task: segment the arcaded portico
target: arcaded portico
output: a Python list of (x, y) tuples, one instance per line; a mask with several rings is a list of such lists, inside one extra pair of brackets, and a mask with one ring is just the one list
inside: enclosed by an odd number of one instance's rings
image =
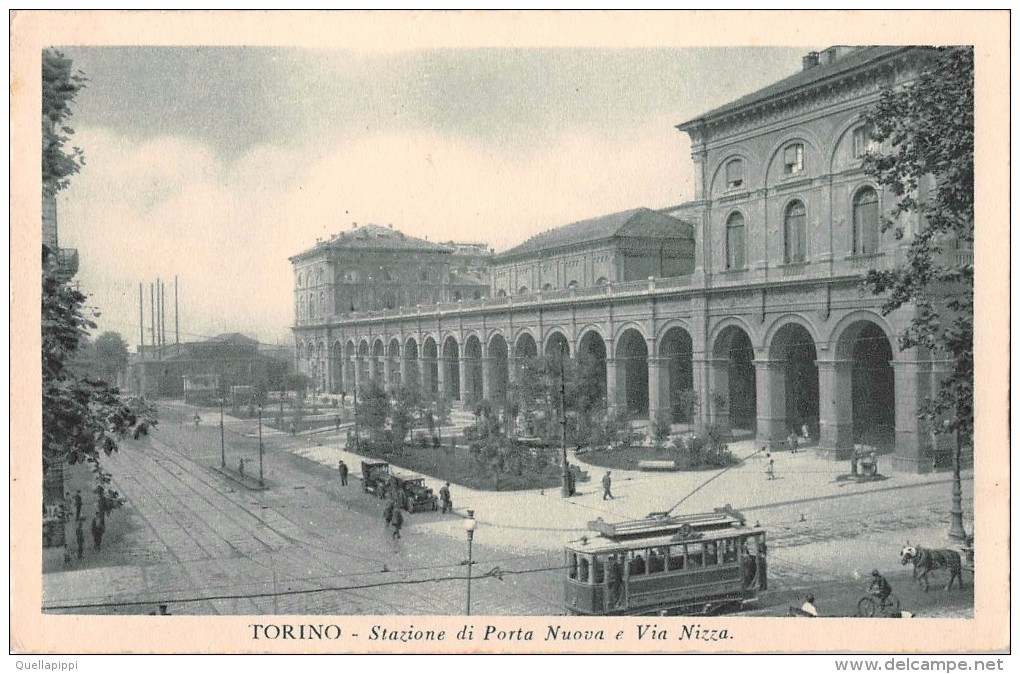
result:
[[(541, 355), (574, 358), (592, 368), (608, 406), (635, 419), (651, 419), (668, 412), (671, 421), (778, 441), (806, 429), (824, 455), (843, 458), (859, 443), (894, 452), (894, 467), (915, 472), (930, 469), (936, 451), (919, 415), (922, 403), (937, 384), (943, 365), (913, 350), (900, 351), (898, 338), (912, 319), (909, 306), (883, 316), (883, 299), (861, 289), (866, 272), (898, 267), (920, 222), (914, 217), (901, 218), (902, 240), (881, 226), (894, 213), (895, 199), (864, 170), (864, 156), (876, 147), (863, 114), (887, 86), (911, 82), (923, 47), (836, 47), (806, 55), (799, 73), (676, 126), (690, 138), (694, 181), (692, 200), (663, 209), (637, 208), (573, 223), (537, 235), (490, 259), (489, 297), (364, 311), (302, 312), (300, 291), (294, 327), (298, 365), (323, 390), (351, 390), (371, 375), (389, 387), (415, 380), (426, 390), (463, 403), (500, 399), (514, 380), (521, 360)], [(298, 291), (302, 278), (319, 278), (318, 265), (308, 256), (294, 259)], [(959, 263), (973, 259), (970, 249), (946, 246)], [(344, 279), (341, 268), (322, 277)]]

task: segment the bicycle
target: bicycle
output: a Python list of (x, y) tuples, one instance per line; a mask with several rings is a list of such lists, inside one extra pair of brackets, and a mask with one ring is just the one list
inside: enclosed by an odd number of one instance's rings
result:
[(864, 617), (898, 617), (900, 613), (900, 601), (896, 595), (892, 593), (884, 600), (874, 594), (867, 594), (858, 601), (857, 608), (857, 617)]

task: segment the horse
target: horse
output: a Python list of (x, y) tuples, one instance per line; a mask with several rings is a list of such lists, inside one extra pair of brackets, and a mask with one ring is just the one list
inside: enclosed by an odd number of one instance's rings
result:
[(958, 552), (948, 549), (932, 549), (919, 546), (912, 546), (908, 544), (901, 552), (901, 564), (905, 565), (910, 562), (914, 564), (913, 579), (922, 584), (925, 592), (929, 589), (927, 574), (932, 571), (947, 568), (951, 574), (945, 589), (947, 592), (951, 589), (954, 578), (958, 579), (959, 588), (963, 589), (962, 566), (961, 557)]

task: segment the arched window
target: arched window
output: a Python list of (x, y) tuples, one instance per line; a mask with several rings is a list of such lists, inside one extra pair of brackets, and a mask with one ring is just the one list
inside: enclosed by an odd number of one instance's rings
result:
[(462, 295), (461, 291), (455, 291), (454, 294), (454, 299), (455, 301), (459, 301), (462, 299)]
[(309, 302), (308, 306), (309, 310), (309, 318), (315, 318), (315, 300), (314, 295), (309, 295)]
[(785, 175), (791, 175), (801, 173), (804, 169), (804, 145), (800, 143), (794, 143), (785, 147), (783, 154), (783, 170)]
[(298, 319), (304, 319), (305, 315), (305, 302), (304, 297), (300, 297), (298, 304)]
[(473, 299), (475, 300), (479, 300), (481, 298), (481, 294), (480, 291), (474, 291), (473, 295)]
[(806, 210), (804, 204), (799, 201), (793, 201), (786, 209), (784, 220), (784, 262), (788, 264), (806, 261)]
[(497, 297), (506, 297), (507, 293), (504, 289), (500, 289), (497, 293)]
[(879, 231), (879, 208), (878, 195), (874, 189), (867, 187), (858, 191), (853, 202), (853, 244), (852, 253), (856, 255), (866, 255), (876, 253), (878, 249)]
[(725, 166), (726, 182), (727, 189), (736, 189), (742, 187), (744, 183), (744, 165), (742, 159), (736, 158), (727, 162)]
[(745, 266), (745, 224), (743, 215), (738, 212), (734, 212), (728, 218), (726, 224), (726, 269), (743, 269)]
[(579, 285), (577, 280), (572, 280), (568, 283), (567, 287), (568, 289), (575, 288)]
[(545, 283), (542, 288), (542, 292), (547, 292), (552, 290), (552, 285), (548, 283)]
[(854, 129), (852, 136), (854, 158), (861, 158), (874, 149), (873, 133), (873, 129), (871, 125), (866, 124)]
[(325, 295), (324, 291), (320, 291), (319, 304), (320, 310), (323, 316), (326, 314), (326, 308)]
[(598, 286), (603, 286), (608, 284), (609, 282), (607, 278), (605, 277), (599, 277), (596, 281), (595, 285)]
[(528, 294), (528, 288), (525, 286), (521, 286), (518, 291), (519, 296), (520, 295), (524, 295)]
[(303, 276), (302, 274), (298, 274), (297, 279), (297, 285), (299, 288), (302, 287), (303, 281)]

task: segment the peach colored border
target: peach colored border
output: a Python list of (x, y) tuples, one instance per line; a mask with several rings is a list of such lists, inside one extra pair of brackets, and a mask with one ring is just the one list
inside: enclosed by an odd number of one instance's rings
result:
[[(11, 650), (16, 652), (149, 653), (334, 652), (554, 652), (561, 649), (540, 641), (520, 644), (456, 643), (383, 646), (365, 641), (254, 642), (250, 637), (251, 618), (174, 617), (158, 621), (131, 617), (42, 616), (38, 505), (41, 482), (37, 457), (40, 434), (38, 243), (40, 239), (39, 172), (18, 167), (39, 167), (38, 118), (40, 50), (47, 45), (76, 44), (296, 44), (369, 49), (489, 46), (538, 46), (639, 47), (725, 44), (782, 45), (954, 43), (976, 45), (978, 121), (977, 158), (977, 354), (978, 456), (974, 490), (982, 515), (976, 526), (981, 558), (974, 620), (853, 621), (851, 640), (846, 622), (734, 618), (700, 620), (705, 627), (726, 627), (735, 637), (729, 641), (697, 643), (686, 652), (984, 652), (1009, 648), (1008, 539), (1009, 524), (1008, 353), (1009, 125), (1009, 13), (1001, 11), (842, 12), (507, 12), (269, 13), (261, 12), (15, 12), (10, 15), (12, 148), (11, 153), (12, 228), (11, 427), (19, 430), (11, 438)], [(573, 643), (571, 652), (649, 652), (664, 645), (632, 639), (638, 619), (614, 620), (605, 643)], [(551, 622), (608, 629), (606, 621), (505, 617), (489, 619), (474, 617), (471, 624), (542, 630)], [(337, 618), (343, 628), (379, 624), (400, 629), (410, 618)], [(460, 617), (427, 618), (428, 626), (455, 632), (466, 620)], [(625, 630), (625, 639), (612, 639), (617, 629)]]

